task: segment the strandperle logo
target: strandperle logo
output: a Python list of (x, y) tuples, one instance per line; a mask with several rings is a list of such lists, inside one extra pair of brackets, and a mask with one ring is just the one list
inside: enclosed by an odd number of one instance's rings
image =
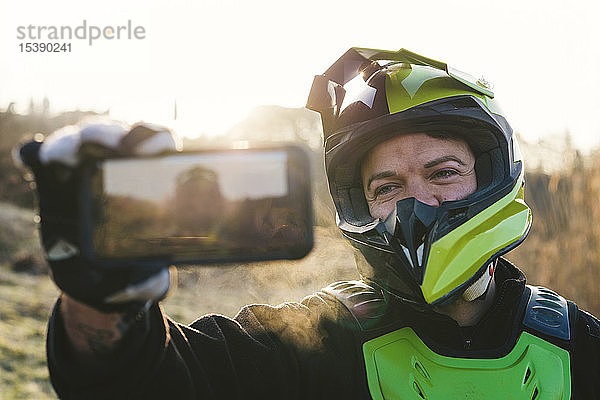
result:
[(97, 40), (143, 40), (146, 36), (145, 27), (137, 25), (135, 27), (130, 19), (125, 25), (109, 25), (103, 26), (91, 25), (84, 19), (82, 24), (75, 27), (65, 25), (61, 26), (47, 25), (43, 26), (39, 25), (17, 26), (17, 40), (37, 40), (41, 41), (48, 40), (59, 40), (63, 41), (76, 39), (81, 40), (86, 40), (90, 46)]

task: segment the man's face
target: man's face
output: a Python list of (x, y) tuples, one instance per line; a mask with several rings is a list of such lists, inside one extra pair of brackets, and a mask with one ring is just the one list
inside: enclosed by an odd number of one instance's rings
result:
[(426, 204), (437, 207), (446, 201), (460, 200), (475, 192), (477, 186), (474, 166), (475, 158), (466, 142), (459, 139), (434, 138), (422, 133), (411, 133), (397, 136), (379, 144), (370, 151), (363, 160), (361, 171), (364, 191), (371, 215), (376, 218), (385, 219), (393, 210), (397, 201), (406, 198), (413, 197)]

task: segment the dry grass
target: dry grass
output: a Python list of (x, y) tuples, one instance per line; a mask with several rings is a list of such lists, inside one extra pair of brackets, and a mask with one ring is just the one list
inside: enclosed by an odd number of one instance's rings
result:
[(0, 328), (0, 399), (45, 399), (56, 398), (49, 382), (46, 364), (45, 347), (45, 341), (47, 320), (57, 295), (58, 291), (47, 276), (19, 274), (0, 267)]
[(553, 289), (595, 315), (600, 315), (600, 154), (596, 154), (585, 163), (581, 158), (576, 158), (572, 165), (549, 176), (547, 180), (547, 197), (532, 194), (527, 201), (533, 209), (534, 222), (531, 233), (522, 245), (509, 254), (508, 258), (516, 263), (524, 270), (530, 283), (540, 284)]

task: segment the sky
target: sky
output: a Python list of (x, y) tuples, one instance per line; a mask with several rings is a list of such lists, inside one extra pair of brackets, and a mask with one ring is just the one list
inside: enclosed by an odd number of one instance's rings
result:
[(220, 192), (227, 201), (238, 201), (246, 198), (257, 199), (268, 197), (281, 197), (287, 195), (288, 191), (286, 160), (286, 153), (282, 151), (240, 152), (208, 153), (164, 158), (157, 161), (153, 159), (115, 160), (106, 163), (103, 176), (105, 190), (110, 194), (119, 194), (154, 201), (161, 201), (174, 198), (176, 191), (177, 178), (180, 174), (198, 167), (203, 167), (215, 173)]
[[(76, 109), (109, 111), (112, 116), (131, 122), (142, 120), (170, 125), (183, 135), (220, 134), (244, 118), (255, 106), (269, 104), (291, 107), (304, 107), (314, 75), (323, 73), (336, 59), (352, 46), (397, 50), (404, 48), (437, 60), (491, 82), (496, 96), (513, 127), (527, 140), (534, 141), (547, 136), (570, 132), (575, 145), (584, 150), (600, 146), (600, 124), (596, 116), (600, 107), (600, 99), (596, 94), (600, 88), (600, 47), (596, 44), (600, 36), (600, 3), (593, 0), (564, 1), (506, 0), (499, 2), (433, 0), (406, 2), (384, 0), (376, 2), (302, 0), (294, 2), (213, 0), (196, 1), (106, 0), (99, 2), (72, 0), (39, 1), (25, 0), (3, 0), (0, 18), (0, 110), (14, 101), (17, 111), (27, 111), (30, 97), (39, 104), (45, 96), (49, 97), (52, 112)], [(89, 44), (90, 30), (86, 39), (43, 40), (58, 43), (71, 43), (71, 53), (22, 53), (19, 46), (39, 40), (19, 37), (19, 27), (38, 26), (81, 26), (85, 20), (87, 27), (110, 28), (109, 37), (120, 26), (142, 27), (143, 39), (98, 39)], [(172, 120), (175, 101), (177, 105), (177, 121)]]

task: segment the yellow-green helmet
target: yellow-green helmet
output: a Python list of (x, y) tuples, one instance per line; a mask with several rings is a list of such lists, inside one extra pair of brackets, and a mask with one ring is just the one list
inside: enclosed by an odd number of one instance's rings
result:
[[(494, 95), (486, 82), (477, 80), (442, 63), (402, 49), (396, 52), (352, 47), (323, 74), (316, 76), (308, 100), (307, 107), (321, 114), (324, 135), (325, 163), (331, 196), (336, 207), (338, 224), (344, 235), (363, 256), (358, 258), (358, 269), (364, 279), (405, 300), (421, 304), (438, 304), (449, 300), (462, 293), (481, 278), (495, 259), (518, 245), (527, 235), (531, 222), (531, 211), (524, 201), (524, 170), (516, 139), (511, 128), (494, 100)], [(413, 198), (398, 201), (394, 211), (384, 220), (372, 218), (363, 191), (360, 169), (361, 160), (376, 145), (397, 135), (412, 132), (456, 137), (466, 141), (475, 157), (477, 191), (464, 199), (444, 202), (438, 207), (429, 206)]]

